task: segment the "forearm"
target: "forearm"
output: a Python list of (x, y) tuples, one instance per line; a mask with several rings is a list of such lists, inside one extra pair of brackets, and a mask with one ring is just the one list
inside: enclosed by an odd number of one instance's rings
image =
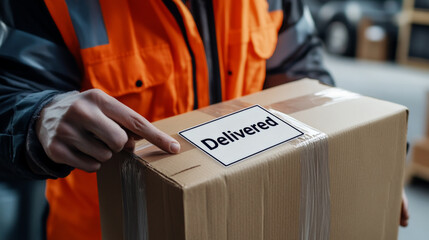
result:
[(52, 178), (64, 176), (70, 171), (60, 166), (56, 166), (48, 159), (39, 146), (40, 145), (34, 132), (34, 124), (41, 109), (59, 92), (52, 90), (47, 90), (38, 92), (22, 92), (9, 95), (5, 95), (1, 94), (0, 100), (3, 104), (0, 116), (4, 124), (1, 125), (0, 141), (2, 149), (0, 152), (0, 179), (39, 179)]
[(4, 21), (0, 21), (0, 116), (2, 120), (0, 124), (0, 178), (39, 179), (61, 177), (67, 175), (71, 168), (52, 164), (51, 160), (46, 157), (34, 132), (34, 124), (37, 119), (42, 108), (55, 96), (61, 93), (80, 88), (80, 73), (73, 58), (63, 45), (8, 25)]
[[(3, 121), (0, 125), (0, 142), (3, 149), (0, 152), (0, 178), (37, 179), (64, 177), (72, 170), (68, 167), (55, 164), (48, 158), (41, 147), (34, 130), (35, 123), (39, 116), (40, 111), (57, 95), (68, 91), (73, 90), (73, 88), (61, 88), (55, 89), (47, 83), (58, 80), (45, 78), (50, 74), (43, 70), (36, 69), (22, 63), (0, 57), (0, 102), (2, 103), (0, 107), (0, 117)], [(7, 67), (12, 64), (14, 67)]]

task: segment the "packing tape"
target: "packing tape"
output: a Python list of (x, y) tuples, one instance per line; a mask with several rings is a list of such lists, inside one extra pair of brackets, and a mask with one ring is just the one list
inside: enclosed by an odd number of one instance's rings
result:
[(219, 117), (223, 116), (236, 111), (255, 105), (253, 104), (242, 101), (238, 99), (234, 99), (226, 102), (217, 103), (217, 104), (209, 106), (204, 108), (198, 109), (198, 111), (205, 113), (216, 118)]
[(135, 158), (137, 157), (135, 156), (124, 160), (120, 169), (121, 173), (122, 194), (123, 210), (124, 214), (123, 215), (124, 219), (123, 224), (124, 233), (123, 238), (125, 240), (148, 240), (148, 224), (146, 196), (145, 189), (145, 183), (141, 166)]
[[(271, 104), (264, 106), (265, 108), (269, 109), (275, 109), (287, 114), (289, 114), (301, 111), (310, 109), (315, 107), (326, 106), (337, 103), (354, 99), (360, 98), (361, 95), (347, 91), (342, 89), (334, 88), (330, 88), (325, 90), (324, 90), (310, 94), (290, 99), (281, 101)], [(198, 110), (214, 117), (220, 117), (225, 115), (242, 109), (248, 107), (255, 105), (238, 99), (234, 99), (226, 102), (218, 103), (218, 104), (203, 108)]]
[(290, 141), (289, 144), (291, 144), (300, 150), (301, 182), (299, 226), (300, 226), (300, 240), (325, 240), (329, 239), (330, 220), (330, 191), (329, 168), (328, 139), (327, 135), (279, 111), (272, 109), (267, 109), (272, 113), (302, 131), (303, 135)]

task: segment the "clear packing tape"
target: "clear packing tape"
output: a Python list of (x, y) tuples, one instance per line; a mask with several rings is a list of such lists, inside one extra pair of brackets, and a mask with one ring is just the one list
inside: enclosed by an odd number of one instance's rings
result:
[(145, 183), (143, 173), (141, 166), (136, 159), (135, 155), (123, 161), (121, 168), (122, 191), (124, 218), (123, 225), (124, 233), (123, 240), (148, 240), (148, 220), (146, 206), (147, 208), (145, 189)]
[(300, 205), (300, 240), (325, 240), (329, 239), (330, 220), (330, 189), (329, 172), (328, 139), (327, 135), (314, 129), (295, 119), (283, 113), (273, 109), (267, 109), (273, 114), (294, 126), (303, 132), (303, 135), (290, 141), (289, 144), (293, 145), (300, 150), (301, 182)]
[[(286, 143), (291, 144), (300, 151), (301, 179), (299, 232), (300, 240), (329, 240), (330, 218), (330, 191), (329, 168), (328, 137), (327, 135), (287, 115), (293, 113), (317, 107), (324, 106), (360, 98), (360, 95), (337, 88), (331, 88), (319, 92), (282, 101), (264, 107), (275, 115), (299, 129), (305, 134)], [(146, 210), (145, 187), (143, 176), (143, 171), (137, 161), (138, 156), (134, 155), (123, 162), (121, 169), (122, 189), (124, 216), (124, 240), (148, 240), (148, 222)], [(209, 107), (198, 110), (214, 117), (219, 117), (239, 110), (254, 105), (240, 100), (233, 100), (226, 102), (220, 103), (213, 107)], [(135, 152), (138, 153), (156, 150), (157, 148), (148, 142), (136, 147)], [(192, 150), (193, 148), (182, 149), (182, 152)]]

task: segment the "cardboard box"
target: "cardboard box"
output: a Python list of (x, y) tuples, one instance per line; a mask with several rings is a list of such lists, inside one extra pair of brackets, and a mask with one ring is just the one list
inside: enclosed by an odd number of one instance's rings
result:
[(413, 147), (413, 157), (412, 159), (413, 163), (416, 163), (423, 167), (428, 168), (429, 168), (429, 139), (425, 138), (416, 142)]
[[(406, 143), (407, 109), (399, 105), (355, 94), (320, 84), (313, 80), (301, 80), (241, 98), (153, 123), (158, 127), (174, 137), (181, 143), (182, 153), (175, 155), (166, 154), (144, 141), (137, 143), (135, 155), (123, 152), (104, 165), (98, 173), (101, 221), (103, 239), (163, 239), (212, 240), (333, 239), (341, 240), (364, 239), (397, 239)], [(180, 137), (177, 132), (254, 104), (277, 110), (276, 115), (305, 132), (304, 136), (287, 142), (227, 167), (219, 163)]]
[(388, 59), (389, 41), (387, 33), (385, 29), (375, 24), (368, 18), (363, 18), (360, 22), (358, 29), (357, 57), (361, 59), (371, 60), (376, 61), (387, 61)]

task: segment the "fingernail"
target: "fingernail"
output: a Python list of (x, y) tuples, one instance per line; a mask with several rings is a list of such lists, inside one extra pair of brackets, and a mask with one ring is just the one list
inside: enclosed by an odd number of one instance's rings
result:
[(180, 151), (180, 147), (179, 143), (175, 142), (174, 142), (170, 144), (170, 152), (174, 153), (178, 153)]

